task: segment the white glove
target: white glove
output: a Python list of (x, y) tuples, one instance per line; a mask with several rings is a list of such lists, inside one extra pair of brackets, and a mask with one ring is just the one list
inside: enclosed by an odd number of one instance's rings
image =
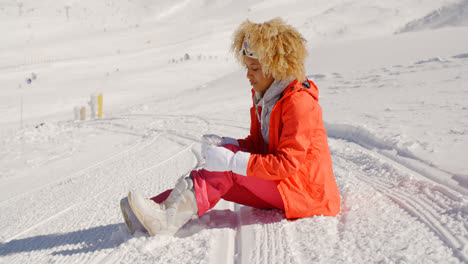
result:
[(240, 175), (247, 176), (247, 167), (249, 159), (251, 154), (246, 152), (239, 151), (235, 153), (223, 147), (212, 146), (208, 146), (207, 149), (206, 158), (203, 167), (205, 170), (218, 172), (231, 171), (235, 173)]
[(201, 150), (202, 157), (205, 158), (206, 156), (207, 147), (211, 145), (212, 146), (220, 146), (228, 144), (232, 144), (237, 146), (239, 145), (236, 139), (228, 137), (222, 137), (212, 134), (205, 134), (204, 136), (203, 134), (201, 141), (202, 141)]
[(214, 134), (206, 134), (202, 136), (202, 142), (207, 144), (212, 145), (218, 146), (222, 144), (222, 137), (219, 136)]
[(229, 137), (222, 137), (222, 140), (221, 145), (231, 144), (234, 145), (239, 146), (239, 144), (237, 140), (238, 139), (236, 139)]

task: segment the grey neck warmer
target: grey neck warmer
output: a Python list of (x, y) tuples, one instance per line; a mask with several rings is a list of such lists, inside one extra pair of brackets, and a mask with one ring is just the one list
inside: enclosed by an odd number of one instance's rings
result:
[[(271, 112), (276, 103), (279, 99), (282, 93), (288, 85), (293, 80), (286, 80), (280, 81), (275, 80), (268, 89), (263, 95), (263, 97), (261, 93), (255, 92), (254, 102), (255, 100), (257, 118), (261, 121), (261, 130), (262, 134), (265, 144), (269, 144), (269, 127)], [(261, 116), (259, 115), (258, 110), (259, 105), (262, 107)]]

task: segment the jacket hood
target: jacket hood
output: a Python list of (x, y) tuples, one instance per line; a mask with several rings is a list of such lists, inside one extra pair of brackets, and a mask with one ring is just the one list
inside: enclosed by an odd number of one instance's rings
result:
[(299, 81), (295, 80), (294, 81), (290, 83), (284, 91), (281, 99), (280, 100), (285, 98), (291, 95), (296, 91), (301, 91), (303, 90), (307, 92), (312, 95), (312, 96), (318, 103), (319, 97), (319, 91), (317, 87), (312, 81), (308, 80), (305, 81), (301, 83)]
[[(319, 99), (319, 91), (317, 87), (313, 81), (307, 79), (307, 80), (302, 83), (300, 83), (297, 79), (289, 83), (282, 93), (279, 99), (280, 100), (291, 95), (292, 95), (295, 90), (303, 90), (307, 91), (318, 103)], [(255, 106), (258, 103), (261, 98), (255, 98), (255, 94), (256, 94), (254, 89), (251, 89), (253, 102)]]

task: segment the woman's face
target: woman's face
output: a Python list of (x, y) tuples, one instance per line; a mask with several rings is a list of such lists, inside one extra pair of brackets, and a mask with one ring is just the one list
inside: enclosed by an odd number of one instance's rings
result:
[(258, 60), (259, 59), (254, 59), (247, 56), (245, 56), (245, 62), (247, 70), (247, 78), (249, 79), (250, 83), (255, 91), (257, 92), (264, 93), (270, 86), (274, 80), (274, 79), (271, 75), (265, 76), (264, 75), (262, 69), (262, 67)]

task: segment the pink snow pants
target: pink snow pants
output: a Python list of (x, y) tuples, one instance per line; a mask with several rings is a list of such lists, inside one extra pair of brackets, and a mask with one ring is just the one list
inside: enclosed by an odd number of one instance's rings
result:
[[(225, 200), (257, 208), (275, 208), (284, 210), (284, 205), (280, 194), (274, 181), (270, 181), (253, 177), (249, 177), (236, 174), (230, 171), (220, 172), (212, 172), (202, 169), (190, 172), (193, 178), (199, 216), (201, 216), (216, 205), (221, 198)], [(151, 199), (159, 203), (165, 200), (169, 194), (171, 190), (168, 190)], [(233, 145), (226, 145), (224, 146), (234, 152), (240, 151), (240, 147)]]

